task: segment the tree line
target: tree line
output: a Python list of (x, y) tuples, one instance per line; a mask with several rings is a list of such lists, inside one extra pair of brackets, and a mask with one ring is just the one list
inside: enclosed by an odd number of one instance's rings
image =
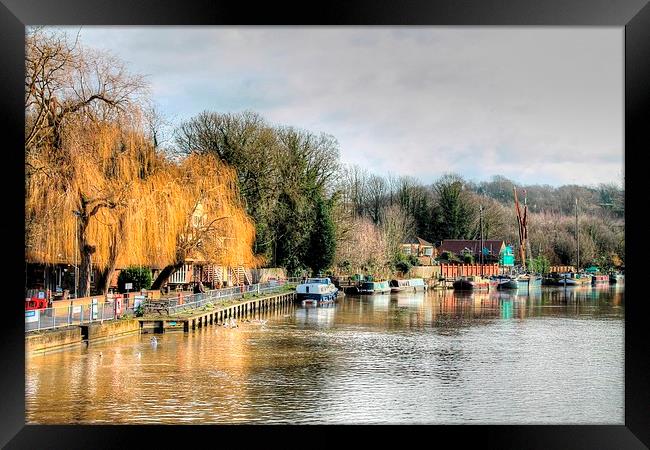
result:
[[(565, 265), (577, 263), (577, 236), (579, 240), (581, 266), (596, 264), (607, 268), (624, 266), (624, 190), (613, 184), (603, 184), (597, 187), (577, 186), (573, 185), (556, 187), (534, 185), (526, 186), (518, 185), (502, 176), (494, 176), (491, 180), (478, 183), (466, 180), (459, 174), (446, 174), (429, 184), (425, 184), (412, 177), (379, 176), (357, 166), (344, 168), (339, 179), (339, 187), (345, 202), (347, 215), (357, 221), (366, 221), (380, 231), (397, 218), (401, 225), (396, 237), (417, 236), (436, 244), (446, 239), (480, 239), (481, 233), (478, 210), (482, 209), (482, 234), (484, 239), (500, 239), (518, 246), (517, 220), (514, 205), (514, 187), (521, 197), (524, 192), (528, 209), (529, 239), (533, 258), (542, 258), (550, 264)], [(578, 198), (578, 234), (576, 230), (575, 202)], [(353, 255), (347, 254), (338, 262), (344, 264)]]

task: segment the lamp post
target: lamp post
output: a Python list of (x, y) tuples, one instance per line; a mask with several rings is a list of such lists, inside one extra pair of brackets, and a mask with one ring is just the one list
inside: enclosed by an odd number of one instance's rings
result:
[(74, 268), (75, 266), (74, 285), (74, 298), (77, 298), (78, 274), (78, 265), (77, 261), (78, 247), (78, 220), (81, 214), (77, 211), (72, 211), (75, 216), (75, 248), (74, 255), (75, 261)]

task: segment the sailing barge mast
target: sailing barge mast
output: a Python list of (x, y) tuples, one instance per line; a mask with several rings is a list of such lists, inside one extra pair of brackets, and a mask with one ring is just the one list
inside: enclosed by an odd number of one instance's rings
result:
[[(526, 197), (524, 197), (524, 203), (523, 214), (520, 206), (517, 195), (516, 187), (513, 187), (514, 193), (515, 206), (517, 217), (519, 237), (519, 254), (522, 266), (526, 270), (526, 249), (528, 245), (527, 220), (527, 206)], [(524, 196), (526, 195), (524, 190)]]

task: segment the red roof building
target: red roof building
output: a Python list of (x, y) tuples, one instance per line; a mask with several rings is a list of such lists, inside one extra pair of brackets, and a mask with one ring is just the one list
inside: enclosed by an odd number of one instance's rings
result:
[[(443, 240), (439, 248), (438, 254), (442, 254), (444, 252), (448, 252), (460, 257), (469, 252), (477, 261), (480, 256), (480, 250), (481, 240)], [(483, 240), (484, 256), (493, 257), (497, 259), (506, 248), (505, 242), (502, 240)]]

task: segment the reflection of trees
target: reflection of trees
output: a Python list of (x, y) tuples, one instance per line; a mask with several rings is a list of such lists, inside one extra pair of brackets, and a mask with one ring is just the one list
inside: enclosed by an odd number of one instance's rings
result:
[(623, 302), (624, 294), (615, 290), (601, 287), (583, 286), (585, 287), (551, 287), (542, 289), (540, 293), (530, 297), (527, 301), (528, 316), (540, 316), (544, 317), (586, 315), (597, 317), (601, 315), (620, 314), (612, 309), (613, 306), (618, 306)]

